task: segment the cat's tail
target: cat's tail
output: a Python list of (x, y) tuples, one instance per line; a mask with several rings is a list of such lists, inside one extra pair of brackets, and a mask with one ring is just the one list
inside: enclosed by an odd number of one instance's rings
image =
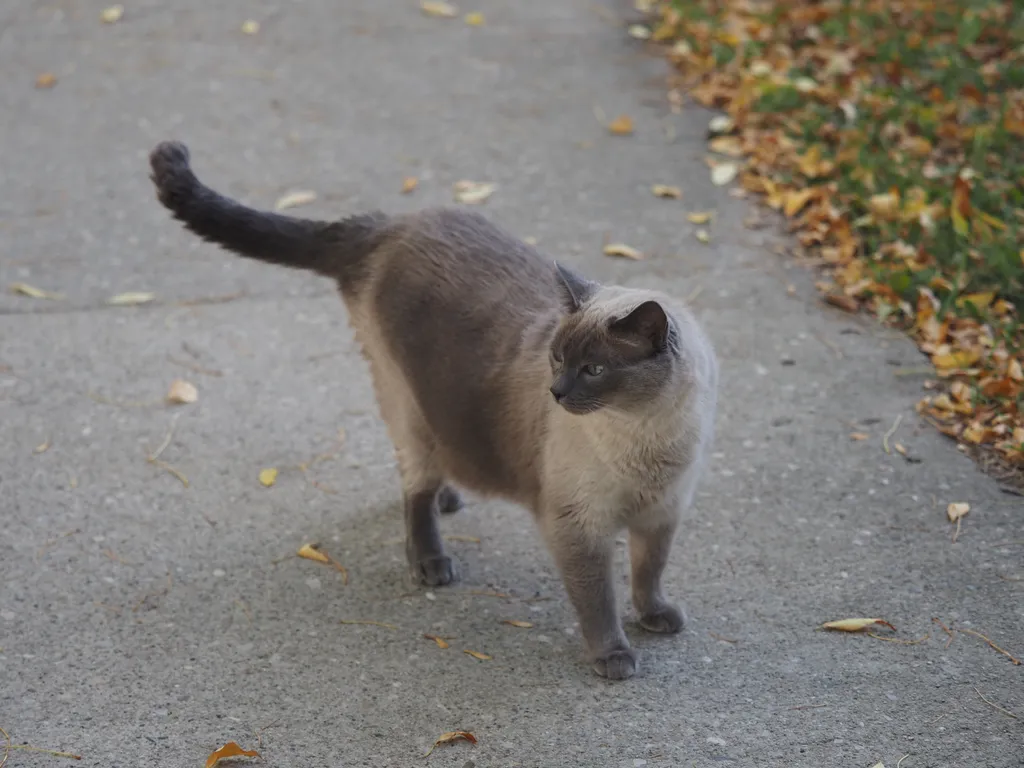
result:
[(249, 208), (214, 191), (203, 184), (192, 171), (188, 148), (180, 142), (164, 141), (150, 153), (151, 178), (155, 185), (160, 202), (193, 233), (206, 240), (245, 257), (294, 268), (310, 270), (345, 282), (362, 274), (366, 257), (378, 243), (387, 218), (384, 214), (366, 214), (334, 222), (312, 221)]

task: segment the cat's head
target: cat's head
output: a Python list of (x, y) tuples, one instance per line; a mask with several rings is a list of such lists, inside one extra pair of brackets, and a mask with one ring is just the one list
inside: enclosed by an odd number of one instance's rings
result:
[(566, 410), (579, 416), (605, 408), (628, 412), (644, 410), (681, 385), (679, 378), (679, 362), (672, 320), (663, 303), (647, 292), (620, 288), (605, 288), (582, 277), (566, 267), (555, 264), (565, 313), (553, 337), (549, 352), (552, 375), (551, 395)]

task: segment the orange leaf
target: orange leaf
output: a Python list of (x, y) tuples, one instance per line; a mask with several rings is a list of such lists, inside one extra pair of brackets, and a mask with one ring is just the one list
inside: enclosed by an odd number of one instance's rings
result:
[(493, 657), (487, 654), (482, 653), (470, 650), (464, 650), (464, 653), (482, 661), (492, 660)]
[(477, 744), (477, 739), (472, 733), (464, 731), (457, 731), (455, 732), (448, 732), (441, 735), (434, 743), (426, 754), (427, 757), (432, 753), (435, 748), (442, 745), (451, 744), (460, 741), (465, 741), (474, 745)]
[(401, 190), (402, 194), (407, 194), (415, 190), (418, 184), (418, 180), (417, 177), (411, 176), (403, 179)]
[(298, 550), (297, 555), (303, 558), (313, 560), (317, 562), (328, 564), (331, 562), (330, 558), (325, 554), (317, 549), (314, 545), (309, 544), (305, 544)]
[(443, 638), (439, 636), (429, 634), (425, 634), (422, 636), (426, 639), (433, 640), (437, 644), (439, 648), (444, 649), (449, 649), (449, 643)]
[(847, 632), (857, 632), (865, 629), (871, 626), (878, 625), (884, 626), (896, 631), (895, 627), (885, 620), (878, 618), (852, 618), (847, 619), (832, 621), (824, 623), (821, 628), (829, 630)]
[(614, 135), (618, 135), (625, 136), (633, 133), (633, 123), (631, 119), (628, 115), (623, 114), (618, 116), (608, 124), (607, 129)]
[(517, 620), (503, 620), (502, 623), (515, 627), (522, 628), (531, 628), (534, 626), (532, 622)]
[(253, 750), (243, 750), (236, 742), (230, 741), (209, 755), (205, 764), (205, 768), (212, 768), (222, 760), (240, 757), (261, 757), (257, 751)]

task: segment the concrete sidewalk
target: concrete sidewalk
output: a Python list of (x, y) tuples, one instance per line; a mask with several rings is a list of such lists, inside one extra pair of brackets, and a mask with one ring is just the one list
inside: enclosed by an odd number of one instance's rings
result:
[[(15, 742), (81, 754), (80, 766), (194, 768), (226, 740), (260, 750), (269, 766), (665, 766), (897, 766), (903, 768), (1024, 766), (1024, 670), (970, 633), (948, 639), (932, 618), (984, 634), (1018, 658), (1024, 655), (1024, 502), (1000, 489), (912, 412), (922, 381), (893, 371), (922, 364), (916, 350), (896, 334), (817, 305), (810, 274), (774, 255), (775, 234), (742, 226), (751, 209), (708, 181), (703, 135), (710, 114), (689, 105), (673, 116), (664, 99), (664, 65), (614, 21), (624, 8), (581, 0), (477, 1), (461, 10), (483, 12), (483, 27), (423, 15), (413, 0), (132, 0), (116, 25), (99, 22), (104, 0), (51, 0), (0, 9), (0, 157), (0, 669), (0, 724)], [(583, 662), (572, 610), (526, 511), (478, 501), (444, 524), (466, 575), (460, 587), (430, 592), (406, 581), (396, 466), (341, 304), (327, 281), (233, 258), (186, 235), (154, 200), (145, 154), (164, 137), (185, 140), (201, 177), (250, 203), (268, 207), (288, 189), (313, 189), (320, 197), (300, 214), (327, 217), (379, 207), (392, 212), (449, 202), (457, 179), (497, 183), (483, 210), (505, 227), (602, 280), (668, 289), (692, 300), (720, 351), (723, 383), (716, 458), (673, 556), (667, 589), (689, 609), (689, 629), (673, 639), (628, 630), (642, 654), (636, 679), (604, 683)], [(914, 645), (815, 631), (820, 622), (854, 616), (885, 617)], [(198, 386), (198, 403), (173, 408), (160, 401), (177, 376)], [(317, 540), (350, 574), (288, 555)], [(595, 120), (595, 109), (634, 120), (634, 136), (613, 137)], [(6, 768), (77, 764), (43, 754), (14, 750)], [(639, 263), (601, 255), (605, 238), (634, 245), (650, 256)], [(438, 735), (471, 730), (480, 742), (423, 754)], [(158, 300), (141, 307), (107, 307), (107, 298), (126, 291), (153, 291)], [(955, 500), (972, 504), (956, 544), (944, 509)], [(902, 414), (896, 436), (916, 462), (882, 451), (881, 437)], [(16, 281), (66, 295), (60, 302), (5, 292)], [(715, 210), (704, 245), (685, 213)], [(653, 183), (680, 185), (683, 201), (655, 199)], [(262, 487), (257, 474), (268, 466), (281, 469), (274, 487)], [(174, 426), (160, 465), (146, 462)], [(43, 71), (58, 76), (50, 90), (33, 87)], [(420, 179), (412, 195), (399, 194), (408, 175)], [(256, 36), (239, 29), (251, 17), (262, 24)], [(422, 634), (452, 637), (445, 651)]]

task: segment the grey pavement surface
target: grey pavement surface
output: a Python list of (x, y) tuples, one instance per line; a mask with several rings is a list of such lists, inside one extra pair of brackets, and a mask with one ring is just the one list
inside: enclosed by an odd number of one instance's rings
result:
[[(691, 105), (672, 115), (665, 100), (664, 65), (615, 22), (628, 8), (582, 0), (476, 1), (462, 9), (485, 14), (485, 26), (425, 17), (411, 0), (130, 0), (119, 24), (100, 24), (101, 1), (4, 2), (0, 15), (0, 285), (0, 724), (17, 743), (79, 753), (80, 763), (28, 751), (12, 751), (7, 768), (61, 765), (192, 767), (226, 740), (261, 749), (267, 766), (690, 766), (897, 766), (1024, 766), (1024, 669), (967, 633), (950, 643), (931, 617), (979, 632), (1024, 657), (1024, 508), (913, 414), (923, 381), (893, 371), (923, 362), (901, 337), (817, 304), (810, 274), (775, 255), (775, 230), (743, 227), (750, 208), (708, 181), (703, 133), (710, 114)], [(650, 637), (628, 627), (642, 655), (637, 678), (617, 685), (597, 679), (583, 662), (573, 614), (528, 514), (507, 504), (475, 502), (444, 525), (467, 576), (459, 588), (428, 591), (407, 582), (395, 464), (341, 305), (327, 281), (231, 257), (186, 235), (153, 199), (145, 154), (164, 137), (188, 141), (197, 171), (214, 186), (262, 207), (296, 187), (320, 193), (301, 213), (328, 217), (375, 207), (396, 211), (450, 202), (452, 183), (465, 178), (499, 185), (483, 210), (504, 226), (598, 278), (690, 296), (720, 351), (723, 381), (716, 458), (674, 550), (667, 589), (687, 606), (690, 625), (678, 638)], [(915, 645), (814, 631), (820, 622), (854, 616), (884, 617)], [(174, 408), (160, 401), (176, 376), (198, 386), (199, 402)], [(634, 118), (635, 136), (611, 137), (595, 119), (594, 108)], [(289, 554), (318, 541), (351, 575)], [(155, 291), (157, 302), (113, 309), (104, 300), (123, 291)], [(641, 263), (601, 255), (606, 237), (649, 253)], [(462, 728), (480, 740), (423, 754), (436, 736)], [(5, 292), (19, 280), (67, 296), (52, 303)], [(714, 209), (710, 244), (701, 244), (685, 212)], [(973, 505), (956, 544), (944, 508), (955, 500)], [(902, 415), (896, 437), (919, 462), (882, 451), (881, 436)], [(145, 460), (176, 425), (162, 458), (190, 483)], [(680, 185), (683, 201), (655, 199), (652, 183)], [(282, 469), (273, 488), (257, 482), (265, 467)], [(421, 637), (425, 632), (453, 637), (448, 651)], [(33, 87), (42, 71), (57, 75), (55, 88)], [(412, 195), (398, 194), (405, 176), (421, 179)], [(248, 17), (263, 25), (254, 37), (239, 32)], [(344, 623), (371, 619), (397, 628)], [(297, 466), (327, 453), (304, 474)], [(478, 662), (464, 648), (494, 656)]]

